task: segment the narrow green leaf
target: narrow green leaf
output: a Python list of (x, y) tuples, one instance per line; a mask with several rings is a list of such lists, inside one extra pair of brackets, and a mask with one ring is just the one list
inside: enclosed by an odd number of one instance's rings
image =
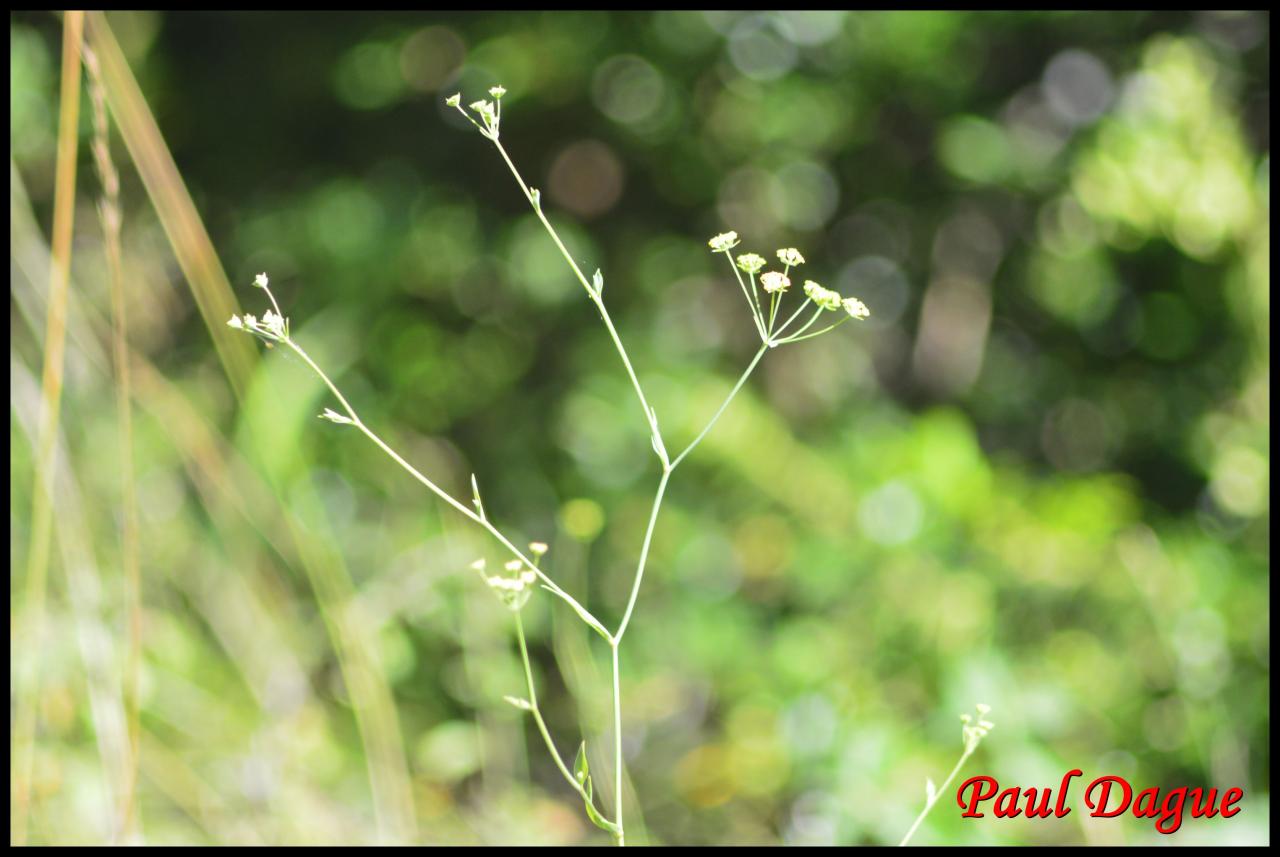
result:
[[(620, 830), (617, 824), (611, 822), (604, 818), (594, 806), (591, 800), (588, 799), (585, 803), (585, 809), (591, 821), (598, 827), (609, 832), (615, 836), (619, 834)], [(590, 783), (590, 777), (586, 781)]]

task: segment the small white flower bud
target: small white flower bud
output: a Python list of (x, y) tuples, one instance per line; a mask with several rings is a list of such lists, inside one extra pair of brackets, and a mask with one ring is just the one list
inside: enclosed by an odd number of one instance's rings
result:
[(785, 248), (777, 250), (777, 255), (784, 265), (793, 266), (804, 264), (805, 260), (796, 248)]
[(485, 122), (487, 126), (492, 126), (496, 120), (496, 116), (493, 103), (488, 101), (480, 100), (469, 105), (471, 109), (478, 113)]
[(243, 329), (244, 325), (242, 319), (237, 315), (233, 315), (231, 319), (226, 323), (231, 327), (237, 329)]
[(529, 549), (534, 555), (539, 557), (547, 553), (548, 547), (545, 543), (537, 542), (530, 542)]
[(254, 282), (254, 285), (259, 288), (267, 288), (269, 284), (269, 280), (267, 274), (264, 272), (256, 275)]
[(766, 263), (765, 258), (753, 253), (748, 253), (737, 256), (737, 265), (741, 270), (750, 274), (755, 274), (760, 272)]
[(504, 564), (507, 571), (514, 572), (520, 571), (524, 565), (522, 561), (518, 560), (512, 560)]
[(446, 99), (446, 105), (452, 107), (456, 108), (460, 106), (460, 93), (455, 93), (455, 94)]
[(504, 87), (500, 85), (496, 85), (488, 90), (490, 95), (495, 99), (500, 99), (507, 93)]

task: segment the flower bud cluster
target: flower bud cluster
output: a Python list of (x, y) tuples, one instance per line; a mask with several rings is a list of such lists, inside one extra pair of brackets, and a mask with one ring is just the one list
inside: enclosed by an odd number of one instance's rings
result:
[(489, 588), (507, 608), (513, 611), (519, 611), (529, 599), (537, 579), (536, 572), (526, 567), (521, 560), (508, 561), (504, 566), (507, 575), (500, 574), (491, 576), (485, 574), (486, 564), (482, 557), (471, 564), (471, 568), (479, 574)]
[[(252, 314), (234, 315), (226, 322), (230, 327), (254, 334), (269, 342), (285, 342), (289, 336), (289, 328), (288, 319), (282, 316), (279, 312), (268, 309), (260, 319)], [(270, 297), (269, 282), (266, 273), (261, 273), (255, 276), (253, 286), (267, 290)]]
[(456, 93), (445, 100), (447, 106), (457, 109), (486, 136), (496, 141), (498, 137), (501, 115), (501, 100), (507, 91), (502, 85), (492, 86), (488, 91), (493, 101), (481, 99), (471, 103), (467, 106), (480, 117), (481, 122), (477, 122), (461, 107), (461, 93)]
[(972, 753), (978, 746), (981, 741), (996, 724), (984, 718), (991, 710), (990, 706), (978, 702), (975, 707), (978, 715), (976, 719), (968, 714), (961, 714), (960, 718), (963, 724), (962, 729), (962, 739), (964, 743), (966, 753)]

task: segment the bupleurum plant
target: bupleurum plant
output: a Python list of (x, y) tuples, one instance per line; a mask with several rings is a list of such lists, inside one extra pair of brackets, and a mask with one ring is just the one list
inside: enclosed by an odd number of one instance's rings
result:
[[(469, 114), (461, 105), (461, 94), (452, 95), (445, 103), (459, 110), (495, 147), (545, 229), (599, 313), (617, 351), (641, 407), (661, 470), (627, 605), (616, 629), (611, 630), (554, 581), (539, 564), (548, 551), (545, 543), (529, 543), (527, 553), (516, 547), (490, 519), (473, 474), (471, 506), (455, 498), (410, 464), (362, 421), (352, 404), (291, 335), (288, 321), (270, 290), (268, 275), (262, 272), (253, 283), (266, 292), (271, 306), (260, 318), (247, 314), (231, 317), (229, 325), (292, 351), (321, 378), (341, 406), (340, 412), (327, 407), (320, 416), (333, 423), (356, 428), (434, 494), (489, 533), (511, 557), (498, 573), (490, 574), (483, 557), (471, 565), (488, 588), (511, 610), (526, 683), (525, 696), (507, 696), (505, 701), (530, 714), (554, 762), (569, 786), (583, 799), (586, 814), (595, 825), (609, 832), (620, 846), (626, 842), (622, 802), (622, 719), (618, 652), (634, 612), (662, 502), (673, 472), (708, 434), (769, 349), (822, 336), (850, 320), (867, 319), (870, 310), (856, 297), (846, 297), (809, 279), (802, 284), (803, 300), (787, 315), (783, 308), (792, 289), (791, 274), (806, 261), (796, 248), (782, 248), (775, 253), (781, 270), (765, 270), (770, 262), (756, 253), (733, 254), (740, 242), (736, 232), (718, 234), (708, 242), (711, 252), (724, 255), (743, 295), (761, 343), (759, 349), (708, 423), (677, 455), (669, 454), (655, 410), (651, 407), (603, 299), (604, 278), (598, 268), (588, 280), (543, 212), (540, 192), (525, 182), (499, 139), (504, 88), (498, 85), (489, 90), (490, 99), (471, 102)], [(614, 755), (614, 811), (611, 819), (596, 804), (592, 774), (588, 766), (585, 740), (581, 740), (570, 764), (557, 748), (539, 708), (520, 611), (539, 585), (569, 606), (576, 616), (605, 640), (611, 652)]]

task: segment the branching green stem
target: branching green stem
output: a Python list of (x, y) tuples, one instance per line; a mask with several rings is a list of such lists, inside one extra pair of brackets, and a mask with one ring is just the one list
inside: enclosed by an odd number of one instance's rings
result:
[[(663, 465), (663, 471), (657, 488), (628, 602), (616, 633), (604, 636), (611, 646), (615, 751), (615, 822), (618, 828), (616, 838), (619, 845), (626, 844), (623, 824), (621, 700), (618, 649), (635, 609), (658, 517), (669, 480), (675, 468), (706, 436), (741, 388), (768, 348), (769, 339), (753, 277), (749, 291), (729, 251), (724, 251), (749, 306), (763, 345), (712, 418), (688, 447), (673, 460), (668, 457), (657, 423), (656, 414), (647, 401), (634, 368), (604, 304), (600, 289), (592, 286), (543, 212), (539, 198), (524, 180), (496, 135), (486, 135), (491, 139), (539, 219), (575, 275), (595, 304), (620, 356), (650, 426), (654, 447)], [(439, 493), (424, 477), (419, 478)], [(455, 502), (455, 506), (466, 512), (465, 508)], [(589, 616), (579, 607), (579, 614)]]
[[(779, 327), (774, 336), (775, 344), (779, 344), (776, 339), (782, 335), (794, 320), (804, 309), (812, 303), (811, 299), (806, 297), (805, 302)], [(817, 316), (822, 311), (820, 307), (818, 313), (805, 325), (811, 324), (816, 320)]]

